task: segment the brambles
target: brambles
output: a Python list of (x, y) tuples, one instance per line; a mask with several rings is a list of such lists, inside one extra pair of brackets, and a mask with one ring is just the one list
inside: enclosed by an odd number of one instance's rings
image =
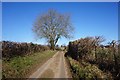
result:
[(2, 57), (8, 59), (9, 59), (15, 56), (22, 56), (32, 54), (32, 53), (44, 51), (49, 49), (49, 47), (47, 46), (39, 45), (31, 43), (21, 43), (6, 41), (2, 41)]

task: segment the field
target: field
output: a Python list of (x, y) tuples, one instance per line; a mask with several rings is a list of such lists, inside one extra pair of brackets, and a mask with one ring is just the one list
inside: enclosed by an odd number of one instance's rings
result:
[(57, 51), (53, 51), (47, 50), (48, 51), (39, 52), (29, 55), (23, 56), (25, 57), (20, 56), (12, 58), (8, 61), (7, 60), (3, 60), (2, 62), (3, 66), (2, 71), (3, 69), (2, 76), (3, 74), (3, 78), (23, 78), (21, 77), (25, 78), (23, 77), (28, 77), (31, 73), (35, 71), (37, 67), (35, 66), (40, 66), (46, 61), (53, 56), (56, 52)]

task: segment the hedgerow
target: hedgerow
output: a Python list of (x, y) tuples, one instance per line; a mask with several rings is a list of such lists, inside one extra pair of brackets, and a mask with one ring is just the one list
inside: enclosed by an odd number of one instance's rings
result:
[(16, 56), (20, 56), (29, 55), (33, 53), (38, 52), (44, 51), (49, 49), (49, 47), (47, 46), (35, 44), (31, 43), (33, 42), (29, 43), (21, 43), (6, 41), (2, 41), (2, 54), (3, 60), (4, 58), (9, 59)]
[(112, 75), (112, 77), (116, 79), (118, 79), (120, 76), (120, 64), (119, 59), (120, 61), (120, 54), (119, 49), (120, 44), (116, 44), (112, 41), (110, 45), (107, 46), (109, 47), (104, 47), (107, 45), (102, 45), (99, 43), (97, 42), (100, 42), (96, 40), (98, 40), (98, 38), (90, 37), (85, 37), (87, 38), (82, 38), (78, 40), (71, 42), (69, 42), (68, 48), (68, 52), (64, 55), (68, 56), (77, 61), (78, 61), (80, 64), (82, 59), (83, 60), (86, 62), (88, 62), (88, 63), (97, 65), (98, 68), (107, 73), (113, 74)]

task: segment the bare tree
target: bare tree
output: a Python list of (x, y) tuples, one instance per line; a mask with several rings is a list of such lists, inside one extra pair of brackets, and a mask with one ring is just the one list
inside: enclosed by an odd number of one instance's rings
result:
[(70, 16), (63, 14), (58, 13), (56, 10), (50, 9), (52, 10), (48, 10), (48, 12), (43, 14), (44, 15), (40, 15), (37, 19), (33, 27), (33, 31), (35, 34), (37, 38), (45, 38), (50, 45), (52, 50), (53, 49), (54, 49), (56, 44), (61, 37), (69, 38), (73, 37), (71, 36), (71, 32), (73, 31), (73, 28), (70, 20)]
[(105, 38), (102, 36), (95, 36), (93, 43), (95, 48), (95, 57), (97, 61), (97, 55), (96, 50), (97, 52), (97, 47), (100, 46), (101, 43), (105, 41)]

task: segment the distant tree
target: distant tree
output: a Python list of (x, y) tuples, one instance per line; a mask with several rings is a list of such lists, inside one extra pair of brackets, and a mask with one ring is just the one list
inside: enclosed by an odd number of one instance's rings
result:
[(99, 46), (101, 43), (105, 41), (105, 38), (102, 36), (95, 36), (94, 41), (95, 46)]
[(51, 49), (53, 49), (54, 51), (56, 44), (61, 37), (70, 38), (72, 37), (71, 34), (73, 30), (73, 27), (70, 20), (70, 16), (68, 15), (58, 13), (56, 10), (50, 9), (52, 10), (48, 10), (48, 12), (43, 14), (44, 15), (40, 15), (37, 19), (33, 27), (33, 29), (32, 29), (35, 34), (37, 38), (41, 39), (42, 38), (46, 39), (47, 41), (50, 45)]

